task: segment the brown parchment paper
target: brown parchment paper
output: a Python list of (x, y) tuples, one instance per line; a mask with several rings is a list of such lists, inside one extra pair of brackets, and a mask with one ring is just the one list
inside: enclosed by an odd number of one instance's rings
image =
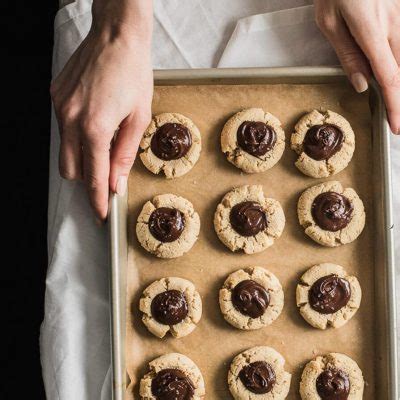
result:
[[(206, 399), (231, 399), (227, 383), (228, 368), (233, 356), (246, 349), (258, 345), (272, 346), (286, 358), (286, 369), (293, 374), (289, 399), (299, 399), (299, 383), (302, 370), (306, 362), (318, 355), (330, 352), (342, 352), (356, 360), (363, 372), (366, 383), (364, 399), (375, 399), (374, 369), (373, 234), (371, 160), (371, 119), (367, 95), (356, 95), (352, 88), (343, 83), (310, 85), (248, 85), (164, 86), (156, 87), (153, 102), (153, 114), (164, 112), (179, 112), (192, 119), (199, 128), (202, 135), (202, 151), (199, 161), (189, 173), (175, 180), (167, 180), (146, 170), (138, 158), (129, 177), (129, 243), (127, 289), (127, 320), (126, 361), (130, 384), (125, 395), (127, 399), (139, 399), (138, 388), (141, 376), (147, 372), (147, 362), (165, 353), (180, 352), (191, 358), (202, 371), (206, 387)], [(294, 166), (296, 156), (289, 146), (290, 135), (294, 125), (301, 116), (314, 108), (334, 110), (348, 119), (356, 133), (356, 150), (351, 163), (345, 170), (331, 178), (355, 189), (363, 200), (367, 212), (366, 226), (360, 237), (353, 243), (336, 248), (326, 248), (316, 244), (306, 236), (298, 222), (296, 210), (299, 195), (307, 188), (325, 180), (306, 177)], [(262, 184), (266, 196), (277, 199), (282, 205), (287, 220), (283, 235), (266, 251), (252, 255), (231, 252), (217, 238), (213, 225), (214, 212), (223, 195), (234, 187), (246, 184)], [(363, 292), (361, 306), (356, 316), (342, 328), (323, 331), (310, 327), (299, 314), (295, 300), (295, 290), (299, 277), (311, 266), (322, 262), (333, 262), (344, 266), (347, 271), (358, 276)], [(227, 162), (220, 148), (220, 133), (224, 123), (231, 115), (246, 107), (261, 107), (277, 116), (281, 121), (286, 134), (286, 148), (282, 158), (271, 170), (257, 174), (245, 174)], [(240, 268), (255, 265), (262, 266), (272, 271), (279, 279), (284, 289), (285, 303), (281, 316), (270, 326), (256, 331), (239, 331), (224, 321), (218, 305), (218, 291), (228, 274)], [(162, 260), (146, 253), (135, 238), (135, 223), (143, 204), (154, 195), (171, 192), (184, 197), (192, 202), (201, 219), (201, 232), (198, 240), (190, 252), (178, 259)], [(143, 289), (153, 281), (168, 276), (182, 277), (193, 281), (203, 301), (203, 313), (200, 323), (193, 333), (181, 339), (166, 338), (158, 339), (148, 332), (142, 323), (138, 303)]]

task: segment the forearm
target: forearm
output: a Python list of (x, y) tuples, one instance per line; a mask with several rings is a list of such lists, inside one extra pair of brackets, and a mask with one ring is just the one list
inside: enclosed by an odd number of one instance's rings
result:
[(152, 31), (153, 11), (152, 4), (152, 0), (94, 0), (92, 8), (93, 21), (92, 24), (92, 30), (110, 36), (110, 40), (117, 37), (124, 37), (144, 41), (145, 45), (150, 46)]

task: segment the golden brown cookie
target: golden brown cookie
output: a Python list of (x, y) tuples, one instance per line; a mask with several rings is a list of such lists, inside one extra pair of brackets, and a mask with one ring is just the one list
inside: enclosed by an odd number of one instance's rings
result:
[(256, 253), (264, 250), (272, 245), (276, 239), (280, 237), (283, 231), (285, 223), (285, 218), (283, 210), (279, 202), (271, 198), (265, 198), (262, 185), (247, 185), (233, 189), (224, 196), (221, 202), (218, 206), (214, 216), (214, 224), (215, 230), (220, 240), (232, 251), (242, 250), (248, 254)]
[(355, 240), (361, 233), (365, 225), (365, 213), (363, 203), (353, 188), (348, 188), (344, 189), (339, 181), (328, 181), (312, 187), (304, 191), (299, 199), (297, 208), (299, 221), (306, 234), (319, 244), (330, 247), (334, 247), (349, 243)]
[(318, 356), (307, 364), (303, 371), (300, 384), (300, 393), (302, 400), (338, 399), (357, 400), (362, 400), (364, 387), (364, 381), (362, 373), (356, 362), (344, 354), (336, 353), (331, 353), (324, 356)]
[(229, 162), (230, 162), (245, 172), (252, 173), (263, 172), (273, 167), (279, 160), (284, 152), (285, 144), (285, 135), (280, 122), (275, 116), (258, 108), (250, 108), (241, 111), (232, 116), (226, 123), (221, 134), (221, 147)]
[(200, 228), (200, 221), (199, 216), (194, 210), (192, 203), (182, 197), (171, 194), (156, 195), (151, 201), (146, 202), (137, 220), (136, 229), (137, 237), (141, 245), (149, 252), (161, 258), (175, 258), (181, 256), (192, 248), (198, 237)]
[(155, 174), (164, 173), (167, 178), (174, 178), (179, 177), (187, 173), (195, 164), (199, 158), (201, 150), (201, 136), (199, 131), (195, 124), (188, 118), (178, 113), (163, 113), (154, 117), (144, 134), (140, 144), (141, 153), (140, 157), (146, 168)]
[(284, 370), (285, 360), (280, 353), (270, 347), (264, 346), (257, 346), (249, 349), (239, 354), (232, 361), (228, 375), (228, 383), (231, 394), (235, 400), (284, 400), (287, 396), (290, 388), (291, 374)]
[(330, 263), (323, 263), (312, 267), (303, 274), (297, 287), (296, 292), (296, 301), (301, 314), (306, 321), (315, 328), (324, 329), (329, 327), (338, 328), (346, 324), (356, 313), (360, 305), (362, 294), (360, 285), (356, 277), (348, 275), (342, 266)]
[(151, 333), (160, 338), (164, 337), (169, 331), (173, 337), (179, 338), (190, 334), (196, 327), (201, 317), (202, 311), (202, 304), (200, 296), (192, 282), (182, 278), (174, 277), (168, 277), (155, 281), (145, 289), (140, 300), (139, 307), (143, 314), (142, 319), (143, 322)]
[(205, 394), (204, 380), (200, 371), (196, 364), (185, 355), (178, 353), (171, 353), (160, 356), (149, 363), (149, 372), (140, 380), (140, 395), (142, 400), (156, 400), (161, 398), (170, 399), (185, 399), (200, 400), (204, 398)]
[(348, 121), (340, 115), (330, 110), (323, 112), (314, 109), (313, 111), (303, 116), (295, 126), (295, 130), (291, 137), (291, 147), (299, 156), (295, 164), (298, 169), (306, 175), (317, 178), (327, 177), (335, 174), (346, 168), (352, 158), (355, 148), (355, 135)]
[(258, 329), (271, 324), (281, 313), (284, 303), (284, 295), (281, 284), (276, 276), (266, 269), (259, 267), (251, 267), (236, 271), (229, 275), (219, 293), (219, 300), (221, 311), (226, 321), (236, 328), (244, 330), (251, 330)]

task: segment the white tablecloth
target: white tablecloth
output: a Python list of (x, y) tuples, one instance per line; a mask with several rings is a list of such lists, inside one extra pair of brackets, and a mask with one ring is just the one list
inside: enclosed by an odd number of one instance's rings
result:
[[(48, 400), (105, 400), (111, 398), (108, 287), (108, 262), (106, 228), (100, 229), (96, 226), (82, 185), (61, 180), (58, 175), (57, 164), (59, 140), (55, 119), (53, 114), (51, 137), (48, 245), (49, 253), (49, 265), (46, 283), (45, 318), (42, 325), (40, 342), (44, 381)], [(172, 68), (314, 65), (336, 64), (337, 60), (331, 48), (318, 31), (313, 19), (313, 9), (306, 0), (154, 0), (154, 20), (153, 63), (155, 69)], [(90, 0), (79, 0), (61, 9), (56, 18), (53, 69), (54, 76), (58, 73), (74, 50), (86, 35), (91, 24)], [(392, 138), (396, 224), (395, 236), (399, 236), (400, 210), (400, 139)], [(396, 255), (400, 255), (400, 242), (397, 240)], [(281, 11), (293, 7), (301, 7), (296, 9)]]

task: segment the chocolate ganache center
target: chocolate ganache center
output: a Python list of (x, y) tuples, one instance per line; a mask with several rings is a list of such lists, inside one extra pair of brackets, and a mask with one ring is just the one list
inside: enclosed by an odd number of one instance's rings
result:
[(167, 291), (160, 293), (153, 298), (151, 305), (151, 313), (154, 318), (160, 323), (166, 325), (174, 325), (180, 322), (185, 319), (188, 313), (188, 305), (185, 297), (181, 291), (175, 290), (167, 290)]
[(349, 282), (345, 279), (339, 277), (336, 275), (332, 274), (320, 278), (312, 285), (309, 291), (309, 302), (311, 307), (316, 311), (322, 314), (328, 314), (335, 313), (343, 307), (347, 305), (351, 295), (351, 288)]
[(352, 217), (353, 211), (353, 205), (347, 197), (335, 192), (325, 192), (318, 195), (314, 200), (312, 206), (312, 216), (317, 225), (322, 229), (335, 232), (344, 228), (348, 225)]
[(152, 138), (150, 146), (153, 153), (159, 158), (166, 161), (175, 160), (185, 156), (189, 150), (192, 144), (192, 138), (188, 128), (181, 124), (177, 123), (166, 123), (157, 129)]
[(230, 216), (230, 221), (232, 226), (236, 232), (243, 236), (254, 236), (258, 233), (266, 229), (267, 225), (267, 219), (266, 214), (259, 203), (251, 201), (247, 201), (237, 204), (231, 209)]
[(243, 314), (251, 317), (252, 318), (257, 318), (263, 315), (270, 302), (270, 297), (268, 291), (262, 286), (256, 282), (252, 280), (243, 280), (237, 284), (234, 288), (232, 292), (232, 302), (235, 308)]
[(148, 225), (151, 233), (156, 239), (162, 242), (172, 242), (178, 239), (181, 235), (184, 229), (185, 225), (185, 218), (183, 213), (177, 209), (165, 207), (160, 207), (153, 211), (150, 216)]
[(180, 369), (163, 369), (157, 373), (157, 374), (153, 379), (151, 385), (151, 389), (153, 396), (155, 396), (157, 400), (189, 400), (193, 399), (195, 387), (189, 377), (184, 374)]
[(304, 152), (310, 157), (317, 161), (329, 159), (341, 149), (344, 138), (343, 133), (337, 126), (329, 124), (323, 124), (321, 125), (313, 125), (307, 132), (303, 144)]
[(260, 121), (244, 121), (239, 127), (237, 131), (237, 140), (239, 145), (243, 150), (252, 155), (256, 157), (259, 157), (264, 155), (273, 148), (276, 142), (276, 133), (274, 129), (270, 126)]
[(317, 377), (316, 384), (317, 391), (322, 400), (347, 400), (349, 395), (350, 389), (350, 382), (348, 377), (346, 373), (341, 370), (330, 368), (325, 370)]
[(264, 361), (257, 361), (247, 365), (243, 367), (239, 374), (239, 377), (243, 384), (250, 392), (258, 394), (263, 394), (267, 393), (271, 391), (276, 381), (276, 375), (274, 370), (270, 364)]

